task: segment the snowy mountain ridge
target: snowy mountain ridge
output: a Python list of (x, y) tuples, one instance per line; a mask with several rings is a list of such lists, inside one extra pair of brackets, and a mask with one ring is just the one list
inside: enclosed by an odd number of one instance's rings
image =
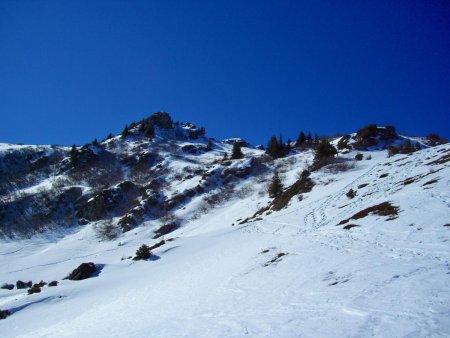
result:
[[(0, 146), (1, 171), (10, 173), (7, 181), (3, 175), (0, 221), (3, 238), (0, 243), (0, 282), (15, 286), (16, 281), (58, 281), (56, 288), (42, 285), (40, 292), (28, 294), (27, 289), (0, 289), (0, 309), (10, 314), (0, 322), (1, 337), (239, 337), (408, 337), (429, 336), (444, 337), (450, 335), (450, 290), (448, 286), (450, 275), (450, 189), (450, 145), (430, 145), (424, 140), (395, 135), (382, 140), (384, 131), (358, 139), (358, 133), (330, 140), (338, 149), (337, 158), (317, 170), (309, 171), (317, 152), (313, 146), (295, 146), (285, 157), (273, 158), (237, 139), (221, 142), (205, 137), (204, 131), (191, 124), (174, 124), (162, 115), (150, 120), (154, 133), (141, 123), (130, 125), (122, 135), (74, 149), (54, 147)], [(77, 281), (63, 279), (80, 264), (93, 261), (97, 271), (91, 278)], [(276, 171), (284, 187), (280, 195), (272, 199), (266, 191)], [(131, 260), (142, 243), (152, 247), (148, 260)], [(230, 159), (235, 141), (242, 142), (243, 159)], [(424, 149), (395, 154), (390, 146), (402, 152), (405, 141)]]

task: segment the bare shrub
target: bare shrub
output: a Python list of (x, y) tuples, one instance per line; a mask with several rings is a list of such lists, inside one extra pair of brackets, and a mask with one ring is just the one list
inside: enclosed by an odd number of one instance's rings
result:
[(108, 219), (103, 221), (96, 223), (93, 227), (97, 237), (101, 240), (108, 241), (113, 240), (118, 237), (119, 233), (120, 235), (120, 230), (116, 224), (115, 226), (112, 219)]
[(254, 189), (251, 184), (246, 184), (236, 191), (236, 194), (238, 198), (243, 199), (249, 196), (254, 190)]
[(334, 174), (341, 172), (345, 172), (354, 168), (355, 165), (353, 161), (338, 161), (334, 163), (332, 163), (330, 164), (325, 167), (325, 171), (327, 171)]
[(256, 177), (256, 182), (259, 183), (259, 184), (268, 182), (270, 180), (269, 176), (265, 173), (265, 174), (260, 175)]
[(52, 186), (52, 190), (54, 190), (56, 194), (61, 194), (64, 190), (65, 187), (71, 184), (71, 182), (67, 177), (61, 176), (60, 177), (54, 178), (51, 182)]
[(183, 173), (180, 171), (174, 171), (174, 172), (172, 176), (173, 180), (177, 181), (181, 181), (183, 178)]
[(179, 221), (175, 215), (171, 212), (167, 212), (167, 213), (161, 216), (158, 220), (163, 226), (163, 224), (172, 223), (178, 223)]

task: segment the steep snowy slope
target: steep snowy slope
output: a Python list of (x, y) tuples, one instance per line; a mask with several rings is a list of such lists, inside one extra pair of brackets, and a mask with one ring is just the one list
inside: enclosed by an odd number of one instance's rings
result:
[[(270, 203), (266, 190), (271, 171), (250, 175), (235, 181), (233, 193), (222, 189), (220, 178), (227, 169), (241, 172), (252, 165), (247, 157), (224, 167), (214, 160), (221, 154), (207, 153), (190, 158), (191, 164), (205, 167), (204, 180), (189, 176), (164, 190), (173, 195), (199, 185), (210, 190), (208, 198), (228, 195), (218, 203), (205, 203), (204, 195), (193, 195), (173, 215), (182, 220), (179, 228), (165, 237), (165, 244), (153, 250), (154, 256), (146, 262), (128, 259), (141, 244), (155, 245), (161, 238), (153, 239), (159, 221), (150, 219), (112, 241), (100, 241), (92, 223), (80, 227), (64, 236), (44, 236), (23, 240), (2, 240), (0, 248), (0, 281), (10, 283), (20, 280), (59, 280), (58, 287), (43, 287), (41, 293), (30, 295), (24, 290), (0, 290), (0, 309), (10, 311), (12, 316), (0, 321), (1, 337), (367, 337), (372, 336), (397, 337), (450, 336), (450, 211), (450, 146), (444, 145), (405, 155), (387, 156), (387, 151), (360, 152), (369, 160), (357, 161), (341, 170), (326, 167), (310, 175), (314, 185), (312, 191), (292, 198), (287, 207), (277, 211), (268, 209), (252, 216)], [(271, 166), (279, 169), (286, 187), (295, 182), (299, 173), (312, 161), (312, 151), (304, 151), (274, 162)], [(100, 271), (96, 277), (80, 281), (61, 280), (82, 262), (95, 262)], [(183, 171), (189, 157), (173, 158), (160, 165), (173, 167), (168, 172)], [(256, 157), (263, 152), (247, 148)], [(351, 188), (354, 193), (353, 199), (346, 196)], [(351, 153), (340, 157), (350, 159), (356, 154)]]

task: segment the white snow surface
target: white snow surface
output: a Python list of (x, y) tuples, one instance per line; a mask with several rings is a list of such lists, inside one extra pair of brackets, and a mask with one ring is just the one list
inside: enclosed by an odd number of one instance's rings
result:
[[(14, 283), (19, 280), (36, 282), (58, 280), (58, 287), (44, 287), (41, 293), (30, 295), (24, 290), (0, 290), (0, 309), (11, 311), (12, 315), (0, 322), (0, 337), (325, 337), (450, 337), (450, 226), (443, 226), (450, 223), (450, 163), (431, 163), (450, 153), (450, 146), (446, 145), (419, 151), (413, 154), (387, 158), (386, 151), (362, 152), (365, 156), (370, 154), (373, 159), (355, 162), (355, 167), (343, 172), (331, 173), (325, 169), (310, 175), (316, 186), (300, 200), (294, 196), (287, 208), (278, 212), (266, 213), (253, 222), (238, 224), (269, 202), (267, 194), (262, 194), (267, 183), (252, 177), (242, 182), (249, 190), (196, 219), (189, 219), (200, 201), (196, 198), (176, 214), (185, 219), (182, 227), (164, 238), (173, 240), (154, 250), (154, 258), (147, 261), (128, 260), (142, 243), (152, 245), (161, 239), (152, 239), (157, 222), (150, 221), (112, 241), (100, 242), (90, 224), (64, 236), (37, 236), (28, 240), (0, 242), (0, 283)], [(309, 151), (277, 161), (285, 184), (292, 184), (313, 156)], [(388, 202), (401, 208), (397, 218), (373, 215), (348, 222), (359, 226), (346, 230), (339, 223), (360, 211), (383, 202)], [(82, 262), (95, 262), (100, 271), (96, 277), (80, 281), (62, 280)], [(358, 193), (350, 200), (346, 195), (350, 187)], [(249, 160), (243, 159), (231, 165), (245, 167)], [(189, 187), (185, 184), (173, 188), (179, 191)], [(411, 176), (415, 181), (404, 183)]]

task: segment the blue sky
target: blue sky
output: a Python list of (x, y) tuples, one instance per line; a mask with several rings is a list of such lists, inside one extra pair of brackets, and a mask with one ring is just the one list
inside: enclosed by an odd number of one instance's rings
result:
[(450, 4), (447, 0), (419, 1), (410, 0), (384, 1), (153, 1), (2, 1), (0, 5), (0, 142), (44, 144), (82, 144), (121, 131), (124, 125), (158, 111), (168, 111), (175, 120), (193, 122), (205, 127), (208, 135), (218, 138), (240, 136), (254, 143), (265, 143), (272, 134), (283, 133), (284, 137), (295, 138), (300, 130), (316, 132), (322, 135), (351, 132), (367, 123), (394, 124), (398, 130), (414, 135), (423, 135), (433, 131), (449, 138), (450, 111)]

